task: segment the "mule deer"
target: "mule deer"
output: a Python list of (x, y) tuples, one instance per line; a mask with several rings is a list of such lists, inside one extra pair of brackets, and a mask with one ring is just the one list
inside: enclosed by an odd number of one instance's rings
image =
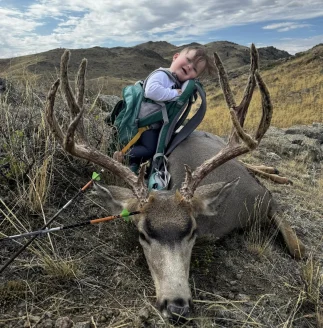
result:
[[(47, 121), (60, 145), (71, 154), (94, 163), (108, 170), (125, 181), (130, 188), (97, 186), (97, 192), (102, 195), (118, 214), (124, 207), (131, 211), (140, 210), (140, 214), (135, 216), (133, 220), (139, 232), (139, 238), (156, 288), (157, 306), (164, 316), (176, 320), (181, 317), (188, 317), (191, 311), (192, 299), (188, 280), (191, 254), (196, 237), (209, 234), (221, 237), (238, 228), (246, 227), (253, 218), (254, 205), (257, 199), (262, 198), (260, 209), (262, 219), (271, 218), (281, 233), (290, 253), (297, 258), (304, 256), (305, 249), (289, 225), (277, 214), (277, 206), (269, 191), (256, 180), (248, 171), (245, 166), (233, 159), (256, 148), (270, 125), (272, 114), (272, 107), (269, 93), (258, 71), (258, 52), (252, 44), (250, 74), (242, 102), (237, 106), (230, 88), (227, 76), (219, 57), (214, 53), (215, 62), (218, 69), (220, 82), (230, 111), (233, 127), (229, 141), (227, 145), (218, 137), (208, 133), (197, 131), (193, 133), (175, 149), (169, 157), (169, 168), (172, 178), (170, 189), (166, 191), (149, 192), (144, 181), (145, 165), (142, 165), (138, 177), (127, 168), (88, 144), (84, 131), (82, 117), (83, 113), (84, 79), (87, 61), (83, 59), (77, 76), (75, 95), (71, 90), (67, 73), (70, 51), (65, 51), (62, 57), (60, 71), (62, 76), (52, 86), (47, 97), (46, 110)], [(262, 108), (263, 114), (254, 138), (244, 132), (243, 126), (248, 107), (256, 84), (258, 85), (262, 98)], [(72, 121), (64, 134), (54, 115), (54, 103), (57, 90), (60, 84), (71, 114)]]

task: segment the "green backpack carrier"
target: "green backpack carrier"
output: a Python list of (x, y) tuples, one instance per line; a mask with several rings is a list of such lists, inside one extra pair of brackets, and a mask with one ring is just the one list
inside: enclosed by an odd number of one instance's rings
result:
[[(137, 142), (143, 132), (159, 123), (161, 127), (156, 152), (151, 162), (148, 183), (149, 189), (154, 189), (159, 190), (167, 188), (170, 180), (170, 176), (167, 170), (167, 157), (176, 146), (188, 136), (191, 132), (195, 130), (204, 117), (206, 110), (206, 99), (204, 90), (201, 84), (198, 80), (189, 80), (184, 83), (182, 87), (182, 94), (175, 101), (161, 102), (155, 102), (144, 97), (144, 91), (146, 82), (151, 75), (160, 70), (164, 71), (176, 84), (176, 88), (180, 88), (177, 80), (168, 70), (160, 68), (149, 75), (145, 81), (139, 81), (132, 85), (126, 86), (123, 90), (123, 99), (118, 102), (112, 111), (110, 117), (106, 122), (113, 125), (116, 129), (117, 141), (121, 147), (124, 154)], [(201, 104), (199, 108), (191, 118), (187, 120), (192, 105), (199, 95), (201, 99)]]

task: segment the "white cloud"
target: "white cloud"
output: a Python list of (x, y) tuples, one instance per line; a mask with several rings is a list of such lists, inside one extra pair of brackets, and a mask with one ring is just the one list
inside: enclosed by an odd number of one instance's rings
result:
[(312, 25), (308, 24), (304, 24), (293, 22), (281, 22), (283, 23), (279, 23), (267, 25), (262, 28), (265, 29), (272, 30), (276, 30), (279, 32), (286, 32), (291, 30), (300, 28), (309, 27)]
[(320, 0), (287, 1), (283, 0), (207, 0), (200, 2), (193, 0), (183, 0), (179, 2), (172, 0), (117, 0), (34, 0), (34, 4), (20, 8), (15, 8), (0, 0), (0, 35), (5, 36), (0, 39), (1, 49), (0, 57), (9, 57), (48, 50), (59, 46), (71, 48), (89, 47), (95, 45), (124, 44), (154, 40), (186, 41), (193, 37), (197, 40), (208, 38), (207, 34), (232, 26), (259, 22), (263, 23), (274, 20), (284, 20), (284, 23), (266, 25), (263, 29), (289, 32), (289, 30), (308, 27), (310, 25), (294, 21), (309, 19), (315, 17), (323, 16), (323, 7)]
[(303, 39), (292, 38), (282, 39), (279, 41), (271, 45), (279, 49), (283, 49), (292, 54), (305, 51), (320, 43), (323, 43), (323, 34)]
[(296, 29), (307, 27), (310, 27), (310, 24), (295, 24), (282, 28), (276, 30), (279, 32), (286, 32), (291, 30)]

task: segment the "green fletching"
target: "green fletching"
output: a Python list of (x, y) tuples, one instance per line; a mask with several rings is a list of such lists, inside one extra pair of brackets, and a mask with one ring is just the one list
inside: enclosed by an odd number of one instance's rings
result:
[(100, 174), (96, 172), (93, 172), (92, 175), (92, 180), (99, 181), (100, 181), (101, 177), (100, 179)]
[(120, 215), (123, 217), (128, 217), (130, 213), (127, 209), (123, 209)]
[(130, 221), (129, 216), (130, 213), (129, 212), (127, 209), (123, 209), (120, 215), (123, 217), (126, 222), (129, 222)]

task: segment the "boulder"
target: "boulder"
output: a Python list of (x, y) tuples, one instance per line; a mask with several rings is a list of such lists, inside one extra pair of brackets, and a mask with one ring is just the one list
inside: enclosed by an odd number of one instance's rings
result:
[(100, 95), (97, 100), (97, 104), (102, 110), (110, 113), (118, 102), (122, 99), (121, 98), (117, 96), (113, 95)]
[(270, 127), (261, 142), (261, 147), (266, 149), (266, 151), (274, 153), (281, 157), (299, 157), (308, 162), (318, 162), (323, 160), (323, 123), (314, 123), (310, 126), (300, 125), (284, 129), (274, 127)]

